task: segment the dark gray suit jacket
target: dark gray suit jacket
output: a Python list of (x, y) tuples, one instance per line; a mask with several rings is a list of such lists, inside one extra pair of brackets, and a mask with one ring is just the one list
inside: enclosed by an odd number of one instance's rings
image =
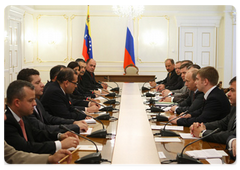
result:
[(23, 134), (21, 128), (19, 124), (13, 116), (10, 110), (7, 107), (6, 115), (7, 119), (4, 123), (5, 127), (5, 140), (8, 144), (12, 146), (17, 150), (25, 151), (26, 152), (41, 153), (45, 153), (52, 154), (56, 152), (56, 146), (54, 140), (58, 140), (57, 137), (57, 133), (51, 133), (47, 131), (41, 130), (38, 129), (32, 126), (31, 125), (28, 119), (28, 117), (22, 117), (24, 124), (28, 140), (27, 142), (23, 136)]
[(205, 136), (210, 133), (217, 128), (221, 129), (217, 132), (204, 139), (204, 140), (212, 142), (223, 143), (221, 144), (226, 144), (228, 137), (234, 134), (236, 134), (236, 126), (233, 126), (234, 121), (236, 117), (236, 106), (232, 106), (230, 114), (229, 114), (224, 118), (220, 120), (212, 122), (206, 123), (205, 124), (207, 130), (203, 133), (203, 136)]
[(204, 94), (205, 93), (198, 91), (194, 94), (193, 90), (192, 92), (191, 90), (190, 96), (186, 99), (180, 103), (179, 102), (179, 106), (176, 110), (176, 113), (179, 114), (183, 112), (189, 110), (187, 111), (192, 112), (201, 108), (203, 104), (204, 100)]
[(211, 122), (222, 119), (228, 115), (231, 109), (231, 106), (227, 97), (224, 92), (217, 87), (215, 87), (210, 93), (204, 103), (202, 108), (189, 113), (190, 115), (191, 113), (191, 118), (181, 118), (177, 120), (177, 125), (181, 126), (185, 126), (189, 127), (190, 126), (195, 122), (204, 123)]
[[(37, 128), (41, 130), (47, 130), (51, 132), (60, 132), (62, 133), (67, 131), (59, 128), (60, 125), (62, 124), (69, 128), (70, 129), (78, 133), (80, 132), (80, 128), (77, 125), (73, 124), (74, 120), (75, 119), (66, 119), (51, 115), (46, 111), (40, 101), (36, 98), (37, 108), (39, 113), (38, 113), (34, 110), (33, 114), (29, 116), (30, 123)], [(39, 115), (40, 114), (42, 115)]]

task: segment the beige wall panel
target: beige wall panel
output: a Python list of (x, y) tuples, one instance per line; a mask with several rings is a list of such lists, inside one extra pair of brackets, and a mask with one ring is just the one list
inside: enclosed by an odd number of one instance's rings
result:
[(67, 44), (68, 38), (67, 40), (68, 28), (67, 30), (68, 24), (68, 19), (63, 16), (59, 15), (61, 16), (40, 16), (37, 20), (37, 24), (38, 34), (37, 32), (38, 38), (38, 52), (37, 56), (41, 63), (42, 62), (58, 62), (56, 61), (62, 62), (68, 59), (68, 55), (67, 50), (68, 49)]
[(139, 21), (138, 29), (139, 29), (138, 39), (137, 44), (138, 42), (137, 55), (138, 59), (142, 62), (164, 62), (164, 61), (168, 56), (168, 37), (169, 39), (168, 21), (169, 20), (164, 17), (142, 17)]
[(24, 63), (33, 63), (34, 57), (34, 44), (36, 41), (35, 35), (34, 32), (34, 19), (33, 14), (25, 13), (24, 20), (24, 56), (23, 54)]
[(91, 29), (93, 48), (93, 56), (96, 60), (97, 61), (101, 63), (108, 62), (116, 63), (117, 62), (123, 62), (124, 56), (125, 46), (126, 34), (127, 26), (127, 22), (126, 18), (106, 16), (96, 16), (90, 18), (91, 20)]

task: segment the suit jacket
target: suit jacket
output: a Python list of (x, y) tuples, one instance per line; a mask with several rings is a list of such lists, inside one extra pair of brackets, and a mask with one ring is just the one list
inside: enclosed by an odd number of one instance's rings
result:
[(6, 141), (4, 141), (4, 158), (7, 163), (12, 164), (46, 164), (48, 160), (49, 154), (37, 154), (31, 153), (20, 151), (15, 150), (12, 146), (8, 145)]
[(95, 79), (95, 75), (93, 72), (92, 74), (86, 70), (85, 74), (82, 76), (82, 79), (81, 84), (85, 89), (92, 90), (97, 90), (99, 88), (103, 88), (98, 82), (97, 83)]
[(190, 90), (184, 85), (181, 89), (173, 90), (171, 91), (174, 92), (173, 98), (173, 102), (177, 102), (182, 99), (185, 100), (183, 99), (187, 99), (190, 93)]
[(224, 92), (217, 87), (215, 87), (210, 93), (208, 96), (206, 101), (204, 101), (203, 107), (190, 113), (192, 117), (190, 118), (182, 118), (177, 120), (177, 124), (181, 126), (185, 126), (189, 127), (190, 126), (195, 122), (200, 122), (198, 123), (204, 122), (202, 123), (210, 122), (218, 120), (220, 120), (229, 114), (231, 107), (228, 99)]
[(73, 124), (74, 120), (75, 119), (66, 119), (51, 115), (46, 111), (45, 110), (41, 102), (36, 98), (37, 108), (39, 113), (38, 113), (34, 110), (33, 114), (29, 116), (28, 115), (31, 125), (41, 130), (47, 130), (50, 132), (59, 132), (63, 133), (67, 131), (59, 128), (60, 125), (62, 124), (69, 128), (70, 129), (78, 133), (80, 133), (80, 129), (77, 125)]
[(22, 117), (24, 123), (25, 129), (27, 136), (28, 140), (27, 142), (23, 136), (23, 134), (21, 128), (19, 124), (13, 116), (10, 110), (7, 107), (6, 115), (7, 119), (4, 124), (5, 126), (5, 140), (8, 144), (12, 146), (17, 150), (26, 151), (24, 152), (43, 153), (47, 153), (51, 154), (56, 152), (56, 146), (54, 140), (57, 140), (57, 133), (50, 133), (47, 131), (39, 130), (32, 126), (31, 125), (27, 117)]
[(231, 135), (236, 134), (236, 125), (235, 127), (233, 126), (236, 116), (236, 106), (232, 106), (230, 113), (224, 118), (220, 120), (207, 123), (205, 123), (206, 129), (207, 129), (203, 134), (203, 136), (205, 136), (210, 133), (217, 128), (220, 130), (215, 133), (204, 139), (202, 140), (219, 143), (226, 144), (227, 140)]
[(171, 72), (171, 76), (170, 77), (170, 72), (168, 73), (166, 78), (163, 80), (156, 82), (158, 84), (164, 84), (166, 89), (172, 90), (179, 89), (183, 87), (184, 83), (181, 77), (182, 76), (177, 75), (175, 71), (175, 69)]
[(85, 119), (86, 115), (83, 112), (81, 113), (74, 111), (74, 107), (75, 108), (82, 110), (86, 108), (82, 107), (73, 106), (69, 98), (68, 94), (64, 94), (58, 82), (54, 82), (48, 87), (43, 95), (42, 94), (41, 100), (42, 104), (47, 112), (49, 112), (51, 115), (61, 117), (66, 119), (70, 119), (79, 120)]
[(180, 103), (179, 102), (179, 106), (176, 110), (176, 113), (179, 114), (183, 112), (189, 110), (187, 111), (192, 112), (201, 108), (203, 104), (204, 94), (203, 92), (197, 91), (194, 95), (194, 91), (191, 91), (190, 96), (186, 99)]
[[(226, 143), (226, 148), (229, 149), (229, 145), (228, 145), (230, 140), (234, 138), (236, 138), (236, 129), (234, 134), (229, 136)], [(229, 150), (229, 154), (231, 159), (236, 160), (236, 156), (234, 156), (232, 150)]]

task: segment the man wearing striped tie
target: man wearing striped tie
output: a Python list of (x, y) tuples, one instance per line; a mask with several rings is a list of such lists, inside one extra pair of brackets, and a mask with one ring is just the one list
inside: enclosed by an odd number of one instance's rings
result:
[[(228, 145), (227, 141), (229, 137), (233, 135), (236, 137), (236, 77), (234, 77), (230, 82), (230, 90), (227, 95), (229, 99), (232, 106), (230, 113), (224, 118), (220, 120), (212, 122), (206, 123), (193, 123), (190, 127), (190, 131), (193, 135), (197, 137), (201, 137), (205, 136), (213, 131), (214, 129), (219, 128), (219, 130), (218, 132), (213, 134), (206, 138), (204, 140), (212, 142), (227, 144)], [(237, 139), (232, 138), (232, 141), (230, 140), (229, 142), (230, 144), (231, 145), (231, 142)], [(232, 147), (230, 146), (229, 149), (232, 149)]]

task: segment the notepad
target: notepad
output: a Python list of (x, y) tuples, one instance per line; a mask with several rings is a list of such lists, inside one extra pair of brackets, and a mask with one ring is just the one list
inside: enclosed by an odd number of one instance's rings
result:
[(92, 129), (94, 128), (87, 128), (89, 129), (85, 132), (81, 130), (80, 133), (82, 135), (90, 135), (92, 133)]

